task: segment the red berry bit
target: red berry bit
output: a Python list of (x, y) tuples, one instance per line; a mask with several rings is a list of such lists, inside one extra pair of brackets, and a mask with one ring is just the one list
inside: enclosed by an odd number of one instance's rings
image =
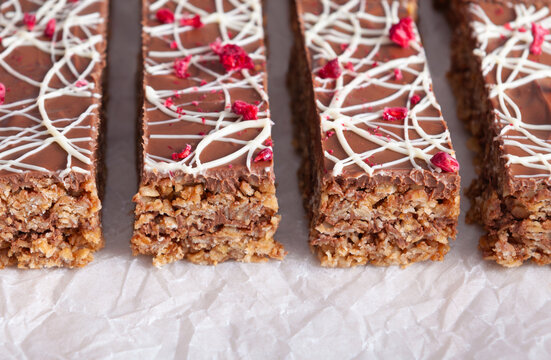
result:
[(394, 107), (392, 108), (385, 108), (383, 112), (383, 119), (386, 121), (392, 121), (403, 120), (407, 117), (408, 111), (408, 109), (404, 107)]
[(238, 100), (233, 103), (232, 108), (232, 112), (243, 117), (244, 120), (257, 120), (258, 118), (258, 107), (252, 104), (249, 104), (243, 101)]
[(173, 65), (175, 73), (178, 78), (184, 79), (190, 76), (190, 75), (191, 74), (187, 73), (192, 56), (190, 55), (182, 59), (177, 59), (174, 61), (174, 65)]
[(394, 76), (396, 81), (401, 81), (403, 79), (403, 75), (401, 70), (397, 68), (395, 68), (394, 71)]
[(323, 79), (329, 78), (336, 79), (340, 77), (342, 73), (342, 70), (339, 64), (339, 63), (338, 59), (334, 59), (330, 61), (323, 67), (323, 68), (319, 70), (318, 75), (320, 77)]
[(415, 106), (416, 105), (421, 101), (421, 97), (418, 95), (416, 94), (411, 97), (410, 102), (411, 106)]
[(402, 19), (396, 24), (391, 27), (389, 32), (390, 38), (393, 42), (399, 45), (404, 48), (406, 48), (409, 46), (410, 42), (415, 40), (415, 34), (413, 28), (413, 19), (410, 17), (406, 17)]
[(56, 20), (54, 19), (50, 19), (48, 22), (44, 31), (44, 35), (49, 38), (53, 38), (55, 32), (56, 26)]
[(221, 46), (219, 39), (216, 43), (211, 44), (211, 48), (215, 53), (219, 55), (220, 61), (224, 67), (227, 72), (234, 70), (250, 69), (254, 69), (254, 64), (252, 60), (248, 54), (240, 47), (233, 44), (229, 44)]
[(0, 83), (0, 105), (2, 105), (3, 104), (5, 100), (6, 90), (5, 85), (2, 83)]
[(199, 15), (197, 15), (191, 18), (183, 18), (180, 20), (180, 24), (183, 26), (191, 26), (194, 28), (200, 28), (204, 26)]
[(25, 13), (24, 16), (23, 21), (24, 23), (27, 27), (29, 31), (32, 31), (34, 28), (36, 24), (36, 16), (33, 14)]
[(166, 8), (162, 8), (157, 11), (156, 16), (157, 20), (164, 24), (174, 23), (174, 14), (171, 10)]
[(446, 152), (439, 152), (433, 156), (430, 161), (434, 165), (441, 169), (445, 172), (458, 172), (460, 168), (458, 161)]
[(188, 144), (186, 144), (186, 147), (179, 153), (173, 153), (172, 155), (172, 159), (175, 161), (182, 160), (186, 158), (190, 155), (192, 148), (192, 146)]
[(273, 158), (273, 153), (271, 149), (270, 148), (266, 148), (258, 153), (258, 155), (254, 158), (254, 162), (256, 163), (262, 161), (271, 161)]
[(545, 35), (550, 34), (548, 30), (543, 28), (540, 24), (532, 23), (532, 29), (533, 41), (531, 45), (530, 46), (530, 52), (535, 55), (540, 55), (542, 52), (542, 46), (544, 42), (544, 39)]

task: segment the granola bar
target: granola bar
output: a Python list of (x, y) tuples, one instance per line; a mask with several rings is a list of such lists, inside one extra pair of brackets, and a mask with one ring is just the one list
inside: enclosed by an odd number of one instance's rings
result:
[(271, 132), (272, 124), (268, 101), (262, 5), (261, 0), (241, 1), (143, 0), (143, 113), (141, 127), (141, 179), (138, 192), (134, 198), (136, 204), (134, 234), (131, 242), (134, 254), (152, 255), (156, 267), (182, 259), (201, 264), (215, 264), (231, 259), (246, 262), (257, 262), (269, 259), (282, 259), (285, 254), (284, 247), (273, 239), (279, 220), (275, 186)]
[(295, 42), (288, 80), (293, 98), (294, 121), (296, 129), (296, 142), (303, 157), (300, 178), (306, 208), (310, 218), (310, 247), (324, 267), (348, 267), (370, 263), (376, 265), (405, 265), (424, 260), (442, 260), (449, 249), (449, 238), (455, 238), (459, 206), (459, 165), (455, 159), (449, 133), (434, 94), (425, 55), (415, 23), (417, 5), (416, 1), (380, 0), (345, 1), (295, 0), (293, 15)]
[(106, 67), (105, 58), (108, 6), (108, 0), (53, 1), (35, 0), (7, 0), (0, 3), (0, 267), (15, 266), (22, 268), (65, 267), (81, 267), (93, 260), (93, 253), (103, 246), (100, 218), (100, 195), (102, 182), (101, 140), (102, 130), (102, 81)]
[(479, 176), (470, 187), (468, 191), (472, 206), (467, 216), (467, 221), (481, 223), (487, 231), (478, 244), (485, 258), (507, 267), (519, 266), (529, 259), (540, 265), (551, 263), (551, 142), (550, 108), (551, 70), (551, 46), (549, 34), (551, 26), (550, 1), (517, 1), (495, 0), (491, 1), (453, 1), (449, 11), (453, 12), (457, 22), (452, 47), (453, 64), (450, 75), (458, 101), (458, 114), (474, 136), (473, 148), (479, 153), (476, 160)]

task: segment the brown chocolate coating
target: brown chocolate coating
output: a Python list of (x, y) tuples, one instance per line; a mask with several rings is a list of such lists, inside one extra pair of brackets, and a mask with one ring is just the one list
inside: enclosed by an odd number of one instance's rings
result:
[[(46, 22), (43, 18), (38, 18), (33, 31), (29, 31), (23, 20), (23, 13), (34, 14), (43, 6), (31, 0), (18, 0), (22, 12), (17, 12), (15, 8), (6, 6), (1, 8), (3, 19), (9, 19), (14, 15), (19, 18), (11, 30), (0, 27), (2, 34), (0, 53), (9, 55), (3, 58), (7, 66), (0, 65), (0, 80), (7, 89), (4, 105), (0, 105), (0, 134), (2, 141), (0, 145), (0, 176), (9, 181), (20, 182), (23, 187), (29, 178), (48, 176), (58, 177), (69, 167), (77, 167), (82, 170), (65, 172), (63, 180), (69, 185), (74, 187), (76, 182), (95, 177), (97, 169), (98, 155), (98, 140), (100, 128), (100, 114), (102, 110), (102, 101), (99, 97), (63, 94), (45, 99), (45, 110), (49, 119), (53, 121), (58, 131), (78, 148), (78, 152), (89, 160), (87, 164), (72, 156), (70, 166), (68, 162), (68, 154), (58, 143), (52, 140), (52, 135), (40, 121), (45, 120), (37, 106), (37, 99), (40, 94), (40, 84), (46, 84), (43, 79), (52, 69), (53, 63), (61, 60), (66, 48), (64, 42), (67, 37), (58, 26), (55, 38), (51, 39), (43, 34)], [(71, 57), (71, 66), (63, 65), (47, 84), (51, 91), (65, 89), (70, 92), (77, 79), (77, 75), (82, 74), (91, 62), (89, 58), (77, 54)], [(108, 0), (86, 4), (67, 3), (60, 12), (55, 13), (58, 24), (63, 20), (58, 17), (80, 6), (81, 10), (72, 14), (79, 16), (97, 13), (102, 19), (101, 23), (87, 27), (90, 34), (107, 37), (107, 25)], [(105, 55), (106, 41), (100, 41), (95, 47), (100, 61), (95, 64), (89, 75), (84, 80), (94, 84), (93, 94), (102, 94), (102, 79), (105, 66)], [(49, 52), (27, 43), (12, 48), (12, 43), (20, 41), (20, 35), (28, 31), (45, 47), (52, 43), (58, 53), (52, 58)], [(78, 26), (70, 26), (71, 34), (81, 39), (89, 38)], [(40, 151), (23, 159), (19, 158), (40, 146), (44, 146)], [(84, 115), (91, 106), (95, 107), (74, 127), (76, 120)], [(33, 84), (22, 76), (37, 82)], [(39, 167), (29, 169), (25, 166)]]
[[(528, 146), (534, 147), (536, 144), (524, 134), (515, 130), (509, 130), (502, 136), (502, 130), (508, 125), (500, 122), (496, 116), (491, 123), (491, 128), (487, 138), (496, 142), (492, 149), (493, 154), (487, 154), (488, 159), (492, 157), (499, 157), (491, 160), (499, 164), (499, 175), (495, 176), (501, 180), (503, 188), (508, 188), (510, 192), (533, 190), (551, 185), (548, 176), (541, 176), (550, 172), (542, 169), (536, 169), (520, 164), (508, 164), (506, 157), (510, 155), (521, 157), (532, 156), (527, 150)], [(523, 124), (534, 125), (551, 125), (551, 77), (544, 77), (503, 91), (505, 95), (518, 106)], [(517, 19), (517, 15), (511, 1), (477, 1), (472, 3), (479, 5), (491, 22), (498, 26), (506, 26)], [(489, 98), (489, 89), (499, 82), (507, 82), (512, 70), (504, 68), (499, 76), (496, 65), (492, 70), (483, 75), (483, 80), (486, 87), (486, 94), (488, 98), (488, 108), (492, 111), (504, 111), (498, 97)], [(551, 68), (551, 55), (545, 51), (540, 54), (527, 53), (527, 60)], [(510, 39), (506, 36), (489, 40), (485, 52), (489, 54), (502, 46)], [(470, 26), (476, 21), (482, 20), (464, 5), (461, 22)], [(527, 129), (530, 134), (545, 142), (551, 140), (551, 129), (540, 129)], [(542, 1), (526, 1), (522, 3), (535, 6), (537, 11), (551, 3)], [(507, 58), (523, 58), (523, 50), (512, 50), (507, 54)], [(531, 34), (531, 22), (519, 30), (524, 34)], [(547, 149), (540, 147), (531, 150), (538, 154), (548, 155)], [(474, 56), (478, 68), (482, 69), (481, 58)], [(473, 49), (479, 49), (480, 45), (477, 40), (473, 38)], [(529, 75), (522, 72), (514, 78), (519, 79)], [(506, 108), (514, 114), (514, 109), (508, 104)], [(525, 47), (531, 43), (522, 41), (520, 45)], [(510, 143), (509, 139), (514, 139), (515, 144)], [(535, 163), (543, 165), (542, 161)]]
[[(404, 155), (389, 148), (377, 153), (369, 159), (370, 166), (384, 165), (380, 168), (376, 168), (372, 176), (368, 176), (364, 169), (355, 164), (346, 166), (339, 177), (344, 182), (358, 182), (358, 186), (373, 186), (377, 183), (394, 183), (399, 180), (406, 183), (410, 182), (429, 187), (438, 187), (440, 181), (446, 182), (455, 191), (459, 185), (459, 178), (458, 174), (441, 173), (429, 167), (426, 161), (415, 158), (415, 163), (421, 168), (416, 168), (411, 161), (393, 162), (404, 159)], [(402, 71), (402, 79), (396, 78), (392, 68), (378, 73), (372, 77), (375, 81), (356, 87), (348, 93), (342, 108), (357, 106), (356, 110), (341, 110), (347, 116), (363, 115), (381, 113), (385, 108), (398, 107), (407, 107), (411, 94), (406, 92), (395, 97), (396, 89), (389, 87), (411, 84), (416, 80), (416, 76), (408, 71)], [(403, 48), (392, 42), (383, 40), (381, 45), (376, 51), (373, 45), (360, 43), (350, 56), (354, 59), (364, 59), (375, 51), (374, 62), (355, 66), (356, 76), (342, 75), (343, 86), (348, 85), (361, 74), (398, 59), (404, 59), (420, 54), (413, 46)], [(321, 128), (315, 137), (315, 142), (321, 142), (315, 153), (321, 162), (318, 167), (327, 181), (334, 177), (332, 173), (335, 162), (322, 154), (328, 153), (339, 159), (345, 159), (349, 156), (341, 141), (334, 135), (325, 133)], [(356, 126), (391, 142), (395, 139), (406, 138), (413, 142), (423, 136), (414, 129), (410, 120), (399, 120), (385, 123), (381, 117), (375, 121), (381, 123), (380, 128), (367, 121)], [(325, 85), (315, 73), (328, 62), (327, 61), (309, 46), (306, 51), (313, 85), (316, 89), (314, 101), (323, 106), (328, 106), (335, 97), (334, 92), (319, 90)], [(447, 133), (447, 127), (438, 108), (434, 106), (429, 106), (417, 113), (418, 117), (441, 118), (437, 121), (420, 121), (419, 124), (424, 132), (432, 136)], [(306, 30), (304, 14), (320, 15), (324, 9), (322, 1), (316, 0), (296, 0), (299, 24), (303, 32)], [(360, 154), (372, 150), (381, 148), (381, 145), (349, 131), (344, 132), (346, 141), (355, 154)], [(379, 17), (385, 17), (385, 11), (382, 1), (365, 1), (360, 5), (353, 6), (347, 11), (351, 14), (358, 12), (362, 6), (368, 14)], [(408, 16), (416, 19), (417, 1), (386, 1), (389, 7), (399, 3), (397, 18), (402, 19)], [(348, 26), (357, 25), (366, 32), (385, 29), (388, 24), (371, 21), (365, 18), (353, 17), (357, 24), (345, 20)], [(342, 26), (342, 21), (322, 25), (324, 33), (336, 32), (351, 33)], [(332, 51), (339, 57), (347, 51), (350, 44), (340, 44), (334, 41), (329, 41)], [(424, 63), (409, 65), (411, 69), (418, 72), (422, 71), (426, 64)], [(442, 145), (446, 150), (453, 151), (449, 135)], [(428, 158), (442, 150), (435, 148), (427, 151)], [(339, 6), (346, 5), (350, 1), (339, 0), (331, 2)], [(420, 91), (414, 93), (422, 98), (433, 95)], [(363, 105), (370, 102), (378, 102), (375, 106), (368, 107)], [(320, 121), (320, 109), (317, 105), (318, 121)], [(364, 35), (363, 41), (370, 35)], [(392, 25), (395, 20), (389, 19)], [(407, 122), (409, 130), (404, 126)], [(419, 150), (425, 150), (422, 145)], [(357, 181), (353, 178), (364, 179)], [(382, 129), (387, 131), (384, 135)]]
[[(153, 63), (168, 63), (171, 67), (168, 74), (153, 74), (146, 70), (143, 74), (143, 91), (150, 87), (157, 91), (162, 90), (174, 91), (171, 101), (185, 114), (203, 113), (202, 117), (207, 120), (217, 120), (220, 111), (232, 111), (227, 106), (227, 99), (231, 99), (229, 103), (239, 100), (252, 104), (258, 104), (260, 112), (269, 112), (269, 105), (254, 88), (246, 87), (231, 87), (226, 93), (221, 90), (212, 91), (203, 89), (228, 75), (216, 54), (208, 46), (223, 38), (218, 22), (206, 22), (203, 15), (204, 26), (190, 29), (188, 26), (175, 37), (173, 32), (168, 35), (156, 36), (147, 31), (143, 31), (143, 46), (144, 68)], [(147, 157), (153, 156), (170, 162), (173, 154), (182, 151), (189, 143), (194, 151), (205, 135), (215, 131), (215, 126), (178, 119), (165, 124), (159, 124), (175, 118), (164, 112), (153, 104), (144, 95), (144, 102), (142, 126), (142, 183), (147, 183), (163, 178), (170, 177), (185, 183), (204, 182), (209, 189), (222, 188), (229, 190), (238, 186), (240, 177), (258, 183), (258, 179), (268, 177), (274, 179), (272, 161), (251, 162), (250, 171), (247, 165), (246, 153), (238, 158), (197, 174), (188, 174), (182, 167), (168, 173), (154, 169), (147, 169), (144, 162)], [(190, 52), (197, 63), (189, 66), (188, 70), (189, 76), (183, 79), (176, 76), (172, 68), (173, 61), (184, 57), (157, 56), (151, 52), (165, 53), (179, 50), (173, 49), (175, 41)], [(202, 163), (220, 159), (238, 150), (241, 145), (220, 141), (213, 141), (205, 148), (200, 158)], [(156, 16), (157, 9), (149, 8), (156, 2), (152, 0), (143, 0), (143, 25), (147, 28), (153, 28), (162, 25)], [(251, 76), (262, 76), (260, 87), (267, 92), (266, 64), (264, 60), (253, 59), (255, 68), (249, 71)], [(255, 39), (242, 47), (247, 54), (265, 55), (263, 36), (259, 36)], [(189, 4), (209, 14), (216, 12), (216, 0), (190, 0)], [(230, 134), (231, 138), (249, 142), (257, 136), (261, 129), (250, 129)], [(220, 81), (227, 84), (246, 80), (239, 70)], [(176, 13), (177, 18), (187, 16), (191, 18), (194, 14), (178, 14), (175, 2), (168, 2), (162, 7)], [(191, 135), (197, 137), (192, 139), (167, 139), (166, 135)], [(231, 12), (236, 8), (228, 1), (223, 1), (224, 11)], [(226, 117), (224, 121), (238, 121), (237, 117)], [(175, 25), (180, 31), (183, 27), (177, 19)], [(231, 37), (240, 35), (231, 33)], [(253, 158), (259, 153), (257, 149)], [(231, 39), (225, 43), (232, 43)], [(166, 138), (155, 137), (160, 135)]]

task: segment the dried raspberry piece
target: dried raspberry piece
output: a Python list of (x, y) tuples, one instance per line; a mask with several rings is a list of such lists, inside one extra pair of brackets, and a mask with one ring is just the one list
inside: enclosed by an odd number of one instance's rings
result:
[(242, 48), (237, 45), (233, 44), (227, 44), (222, 47), (219, 38), (216, 42), (211, 44), (211, 48), (215, 53), (219, 55), (220, 61), (224, 67), (227, 72), (234, 70), (250, 69), (254, 69), (254, 63), (250, 57)]
[(390, 38), (393, 42), (399, 45), (404, 48), (408, 47), (410, 42), (415, 40), (415, 34), (413, 28), (413, 20), (410, 16), (403, 18), (396, 24), (391, 27), (389, 32)]
[(76, 87), (83, 87), (87, 85), (88, 83), (88, 81), (86, 80), (78, 80), (75, 84)]
[(175, 60), (173, 65), (175, 73), (178, 78), (184, 79), (190, 76), (190, 75), (191, 74), (187, 73), (192, 56), (190, 55), (182, 59), (177, 59)]
[(352, 72), (354, 72), (355, 71), (354, 66), (352, 63), (353, 62), (348, 61), (350, 62), (347, 62), (345, 66), (347, 70), (348, 70)]
[(267, 161), (271, 161), (273, 158), (273, 153), (271, 149), (270, 148), (266, 148), (258, 153), (258, 155), (254, 158), (254, 162)]
[(264, 143), (265, 146), (271, 146), (269, 147), (273, 146), (273, 142), (271, 138), (269, 138), (265, 140)]
[(188, 144), (186, 144), (186, 147), (179, 153), (174, 153), (172, 154), (172, 158), (174, 161), (186, 159), (190, 154), (192, 149), (192, 146)]
[(44, 35), (49, 38), (53, 38), (55, 32), (56, 26), (56, 20), (54, 19), (50, 19), (47, 24), (44, 31)]
[(176, 41), (172, 41), (169, 46), (170, 46), (170, 48), (174, 50), (175, 48), (176, 50), (178, 46)]
[(460, 168), (458, 161), (449, 154), (445, 152), (438, 152), (430, 159), (431, 163), (441, 169), (445, 172), (458, 172)]
[(25, 13), (24, 16), (23, 21), (24, 23), (27, 27), (29, 31), (32, 31), (34, 28), (36, 24), (36, 16), (33, 14)]
[(257, 113), (258, 115), (258, 107), (252, 104), (249, 104), (243, 101), (238, 100), (233, 103), (232, 108), (232, 112), (243, 117), (244, 120), (257, 120), (258, 118)]
[(320, 77), (323, 79), (329, 78), (336, 79), (340, 77), (342, 73), (342, 70), (339, 63), (338, 59), (337, 58), (328, 62), (323, 68), (319, 70), (318, 75)]
[(403, 75), (401, 70), (397, 68), (395, 68), (394, 71), (395, 80), (397, 81), (401, 81), (403, 79)]
[(164, 106), (168, 108), (172, 107), (174, 104), (173, 99), (170, 97), (166, 99), (164, 103)]
[(199, 15), (197, 15), (191, 18), (183, 18), (180, 20), (180, 24), (183, 26), (191, 26), (195, 28), (200, 28), (205, 25), (203, 24)]
[(398, 107), (388, 108), (388, 107), (384, 109), (383, 114), (383, 119), (387, 121), (393, 121), (402, 120), (406, 118), (408, 113), (408, 109), (404, 107)]
[(157, 11), (156, 16), (157, 20), (165, 24), (173, 23), (174, 21), (174, 14), (171, 10), (166, 8), (162, 8)]
[(540, 24), (532, 23), (532, 29), (533, 41), (531, 45), (530, 46), (530, 51), (532, 54), (539, 55), (542, 53), (542, 47), (544, 40), (545, 34), (546, 36), (549, 32), (548, 30), (543, 28)]
[(5, 85), (2, 83), (0, 83), (0, 105), (2, 105), (3, 104), (5, 100), (6, 90)]
[(419, 95), (416, 94), (412, 96), (410, 100), (411, 105), (414, 106), (418, 104), (420, 102), (421, 98)]

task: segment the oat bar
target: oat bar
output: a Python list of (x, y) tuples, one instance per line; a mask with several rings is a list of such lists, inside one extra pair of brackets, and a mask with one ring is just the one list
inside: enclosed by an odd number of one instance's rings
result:
[(102, 81), (106, 68), (105, 57), (108, 8), (108, 0), (52, 1), (39, 0), (5, 0), (0, 3), (0, 268), (11, 265), (24, 268), (61, 267), (81, 267), (93, 260), (93, 253), (103, 246), (100, 218), (101, 203), (99, 198), (102, 182), (101, 140), (102, 130)]
[(296, 142), (303, 157), (300, 178), (305, 205), (310, 218), (310, 247), (324, 267), (348, 267), (370, 263), (376, 265), (405, 265), (424, 260), (442, 260), (449, 249), (449, 238), (455, 238), (459, 205), (459, 165), (455, 159), (449, 133), (434, 94), (425, 55), (415, 23), (417, 5), (416, 1), (372, 0), (351, 1), (339, 0), (295, 0), (293, 15), (295, 40), (288, 81), (292, 92)]
[(246, 262), (259, 262), (270, 258), (282, 259), (285, 253), (283, 247), (273, 239), (279, 222), (278, 205), (275, 193), (271, 132), (272, 124), (268, 100), (262, 5), (262, 0), (235, 1), (223, 0), (143, 0), (143, 114), (141, 122), (141, 179), (138, 192), (134, 198), (136, 204), (134, 233), (132, 247), (134, 254), (152, 255), (156, 266), (184, 259), (200, 264), (215, 264), (231, 259)]
[(551, 263), (551, 96), (551, 46), (550, 39), (551, 17), (549, 1), (452, 1), (450, 10), (457, 22), (452, 46), (453, 65), (450, 74), (458, 102), (458, 114), (474, 136), (474, 148), (478, 153), (476, 161), (479, 175), (467, 192), (473, 205), (467, 216), (468, 221), (481, 223), (486, 231), (479, 244), (485, 259), (495, 261), (501, 265), (509, 267), (518, 266), (530, 259), (541, 265)]

